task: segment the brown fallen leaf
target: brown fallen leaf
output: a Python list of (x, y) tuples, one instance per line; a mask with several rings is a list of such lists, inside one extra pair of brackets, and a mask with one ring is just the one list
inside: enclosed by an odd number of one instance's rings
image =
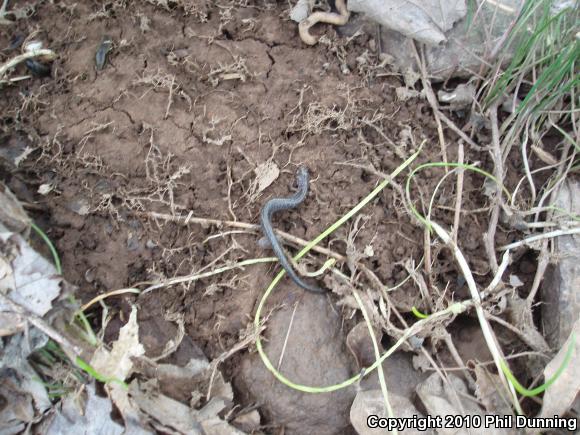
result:
[(21, 204), (15, 196), (4, 184), (0, 184), (0, 222), (4, 225), (11, 231), (25, 234), (30, 227), (30, 220)]
[[(386, 419), (385, 402), (381, 390), (377, 389), (374, 390), (360, 391), (355, 398), (350, 411), (350, 419), (351, 423), (359, 435), (371, 435), (381, 433), (387, 433), (387, 431), (382, 432), (376, 429), (370, 428), (367, 423), (368, 416), (375, 415)], [(413, 417), (423, 417), (408, 398), (390, 392), (389, 398), (395, 417), (413, 419)], [(406, 428), (403, 433), (411, 435), (416, 434), (429, 435), (435, 433), (431, 428), (424, 431), (420, 431), (414, 428)]]
[(275, 163), (271, 161), (267, 161), (267, 162), (259, 164), (254, 171), (256, 175), (254, 191), (256, 195), (257, 194), (263, 191), (268, 187), (279, 177), (280, 171), (278, 167)]
[[(446, 378), (447, 382), (443, 381), (436, 372), (434, 373), (422, 383), (416, 387), (416, 391), (426, 410), (428, 415), (435, 416), (441, 416), (444, 422), (447, 416), (453, 419), (457, 416), (472, 416), (469, 418), (480, 418), (483, 423), (486, 415), (483, 409), (478, 406), (475, 398), (471, 395), (462, 379), (452, 374), (447, 374)], [(438, 434), (448, 435), (487, 434), (503, 435), (517, 433), (509, 429), (501, 429), (493, 427), (485, 428), (483, 424), (479, 427), (474, 427), (469, 429), (464, 427), (458, 429), (447, 426), (438, 429)]]
[(487, 412), (499, 415), (512, 415), (512, 411), (510, 398), (505, 396), (505, 390), (500, 378), (497, 374), (492, 373), (483, 366), (478, 365), (474, 368), (476, 379), (476, 384), (475, 395), (480, 400)]
[(39, 433), (48, 433), (56, 435), (61, 435), (72, 433), (98, 433), (115, 435), (124, 433), (124, 428), (110, 417), (113, 407), (110, 399), (99, 397), (95, 391), (94, 383), (84, 387), (84, 391), (78, 393), (67, 395), (57, 408), (52, 416), (47, 417), (47, 421), (43, 422), (45, 429)]

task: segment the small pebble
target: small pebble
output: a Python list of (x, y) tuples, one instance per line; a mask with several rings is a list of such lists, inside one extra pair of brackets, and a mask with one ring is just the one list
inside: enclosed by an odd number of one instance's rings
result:
[(134, 251), (138, 249), (139, 247), (139, 243), (138, 236), (133, 233), (134, 232), (129, 232), (127, 240), (127, 249), (130, 251)]
[(103, 69), (106, 63), (108, 54), (111, 51), (113, 44), (111, 37), (104, 35), (102, 40), (97, 50), (95, 57), (96, 69), (99, 71)]

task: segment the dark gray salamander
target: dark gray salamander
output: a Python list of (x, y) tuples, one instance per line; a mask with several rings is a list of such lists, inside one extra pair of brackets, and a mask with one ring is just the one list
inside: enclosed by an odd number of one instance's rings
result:
[(308, 171), (306, 167), (299, 167), (296, 174), (298, 190), (294, 195), (286, 198), (273, 198), (266, 203), (263, 208), (260, 216), (262, 229), (282, 267), (290, 277), (297, 285), (306, 290), (317, 293), (321, 293), (324, 291), (316, 286), (304, 282), (296, 273), (293, 269), (274, 233), (271, 222), (272, 215), (277, 212), (294, 208), (301, 204), (305, 199), (308, 193), (309, 177)]

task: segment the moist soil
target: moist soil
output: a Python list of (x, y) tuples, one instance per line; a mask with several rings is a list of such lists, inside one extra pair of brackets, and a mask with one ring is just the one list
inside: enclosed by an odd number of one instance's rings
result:
[[(132, 2), (110, 2), (40, 2), (32, 16), (0, 30), (0, 48), (8, 47), (19, 37), (33, 35), (58, 54), (49, 77), (33, 77), (1, 89), (0, 128), (2, 147), (13, 152), (31, 150), (16, 168), (3, 162), (1, 176), (56, 245), (66, 279), (77, 287), (77, 297), (83, 303), (104, 292), (189, 274), (246, 259), (272, 255), (257, 244), (260, 231), (197, 221), (184, 225), (177, 216), (257, 224), (261, 207), (269, 198), (288, 195), (293, 189), (296, 166), (307, 165), (311, 176), (309, 197), (298, 209), (276, 215), (274, 227), (310, 241), (364, 198), (381, 181), (381, 174), (389, 174), (424, 143), (418, 163), (442, 160), (436, 123), (425, 98), (397, 99), (396, 89), (405, 85), (402, 77), (380, 63), (376, 35), (347, 29), (340, 34), (324, 24), (314, 30), (324, 38), (314, 47), (305, 46), (298, 37), (297, 25), (288, 19), (287, 2)], [(277, 270), (273, 265), (263, 264), (230, 271), (192, 282), (160, 288), (139, 297), (129, 294), (105, 299), (113, 321), (107, 325), (105, 340), (111, 342), (126, 319), (132, 303), (139, 303), (140, 335), (150, 357), (161, 354), (167, 342), (178, 334), (170, 315), (182, 316), (186, 336), (179, 351), (168, 358), (171, 363), (183, 362), (200, 350), (211, 360), (234, 346), (253, 319), (257, 303)], [(356, 253), (386, 286), (395, 286), (408, 275), (404, 265), (407, 260), (422, 261), (425, 233), (407, 213), (397, 190), (389, 187), (363, 209), (361, 216), (338, 229), (322, 245), (342, 255)], [(482, 194), (483, 176), (466, 173), (459, 244), (477, 279), (484, 286), (492, 278), (481, 239), (488, 223), (489, 199)], [(438, 243), (432, 251), (431, 283), (449, 300), (468, 296), (450, 252)], [(441, 187), (432, 216), (444, 226), (452, 227), (456, 177), (448, 177)], [(444, 170), (427, 168), (417, 176), (411, 193), (418, 208), (423, 212)], [(460, 349), (465, 360), (480, 359), (482, 345), (473, 346), (472, 319), (466, 318), (450, 325), (456, 340), (471, 344)], [(419, 290), (410, 281), (391, 293), (391, 300), (406, 317), (413, 305), (423, 307)], [(535, 273), (535, 257), (523, 256), (511, 266), (525, 284)], [(95, 55), (105, 35), (114, 42), (102, 71), (95, 68)], [(466, 159), (492, 171), (492, 163), (488, 153), (466, 147)], [(236, 380), (242, 350), (221, 365), (227, 380)], [(444, 128), (448, 161), (456, 161), (458, 136)], [(495, 245), (511, 242), (520, 234), (501, 226)], [(267, 162), (281, 172), (273, 182), (260, 184)], [(96, 329), (100, 329), (101, 309), (97, 303), (88, 313)], [(316, 253), (307, 260), (310, 269), (319, 268), (326, 258)], [(0, 53), (2, 62), (18, 53), (17, 48)], [(450, 114), (461, 127), (468, 121), (458, 113)], [(249, 400), (243, 391), (236, 391), (237, 400)], [(23, 64), (14, 74), (28, 74)], [(514, 338), (498, 328), (507, 342)], [(516, 154), (510, 164), (520, 166)], [(338, 265), (348, 274), (347, 263)], [(396, 180), (404, 187), (404, 176)], [(173, 395), (185, 400), (178, 390)]]

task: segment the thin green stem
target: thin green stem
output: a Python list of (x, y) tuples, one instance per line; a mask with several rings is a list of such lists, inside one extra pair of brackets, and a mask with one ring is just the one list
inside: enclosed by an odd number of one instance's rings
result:
[(557, 380), (567, 367), (571, 359), (575, 344), (575, 337), (573, 333), (570, 340), (570, 344), (561, 365), (550, 379), (547, 380), (544, 384), (532, 389), (528, 389), (522, 386), (510, 370), (507, 364), (504, 360), (500, 360), (500, 365), (503, 372), (512, 385), (513, 385), (517, 392), (526, 397), (533, 397), (543, 392), (553, 384)]
[(62, 273), (62, 268), (59, 256), (57, 251), (53, 244), (46, 234), (32, 221), (30, 223), (32, 228), (34, 229), (37, 234), (41, 237), (48, 247), (53, 257), (54, 264), (58, 274), (61, 275)]

